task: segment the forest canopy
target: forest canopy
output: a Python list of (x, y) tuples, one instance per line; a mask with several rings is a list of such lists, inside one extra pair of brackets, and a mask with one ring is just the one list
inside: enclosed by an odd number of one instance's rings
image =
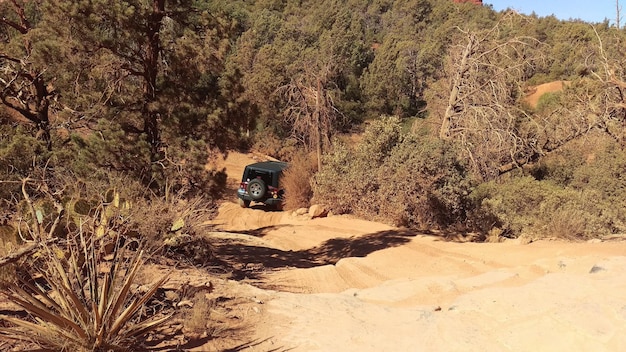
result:
[[(554, 17), (525, 16), (511, 11), (496, 12), (488, 6), (437, 0), (240, 0), (162, 0), (113, 2), (100, 0), (12, 0), (0, 2), (0, 189), (3, 218), (19, 212), (20, 179), (44, 179), (60, 192), (68, 192), (67, 182), (106, 189), (117, 183), (132, 184), (154, 198), (207, 196), (214, 202), (226, 188), (224, 172), (206, 167), (210, 159), (234, 149), (253, 149), (288, 162), (307, 152), (319, 162), (316, 170), (307, 174), (314, 201), (324, 203), (335, 212), (348, 213), (415, 228), (455, 229), (487, 236), (551, 236), (585, 238), (625, 233), (625, 192), (626, 61), (623, 30), (609, 24), (559, 20)], [(563, 88), (542, 96), (535, 107), (525, 99), (539, 84), (564, 81)]]

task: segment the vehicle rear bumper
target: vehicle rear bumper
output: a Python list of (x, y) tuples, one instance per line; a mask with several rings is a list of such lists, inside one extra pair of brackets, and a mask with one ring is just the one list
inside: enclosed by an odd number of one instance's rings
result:
[(254, 200), (245, 190), (241, 189), (239, 189), (237, 193), (238, 198), (239, 198), (245, 201), (249, 201), (253, 202), (264, 203), (268, 205), (275, 205), (280, 203), (284, 200), (280, 197), (275, 198), (271, 197), (266, 199)]

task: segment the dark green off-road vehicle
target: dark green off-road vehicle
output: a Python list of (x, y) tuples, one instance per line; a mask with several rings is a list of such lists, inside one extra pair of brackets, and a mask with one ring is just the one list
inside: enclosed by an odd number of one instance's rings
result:
[(239, 204), (243, 207), (249, 207), (252, 202), (256, 202), (263, 203), (279, 210), (282, 209), (285, 193), (284, 189), (280, 186), (280, 181), (283, 171), (288, 167), (287, 163), (276, 161), (265, 161), (248, 165), (245, 167), (238, 192), (238, 196)]

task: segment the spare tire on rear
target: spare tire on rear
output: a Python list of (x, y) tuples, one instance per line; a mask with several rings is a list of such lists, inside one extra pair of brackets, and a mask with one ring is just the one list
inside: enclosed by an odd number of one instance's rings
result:
[(250, 180), (247, 186), (247, 191), (251, 198), (256, 201), (260, 200), (265, 196), (266, 192), (266, 187), (265, 182), (261, 179), (256, 179)]

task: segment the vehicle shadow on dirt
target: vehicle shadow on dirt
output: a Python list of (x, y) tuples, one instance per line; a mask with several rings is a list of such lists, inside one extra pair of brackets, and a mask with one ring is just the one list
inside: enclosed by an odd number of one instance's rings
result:
[(310, 268), (319, 266), (336, 264), (340, 259), (351, 257), (364, 257), (373, 252), (387, 248), (396, 247), (408, 242), (417, 235), (414, 231), (402, 230), (385, 230), (366, 235), (347, 238), (336, 238), (328, 240), (318, 246), (304, 250), (294, 251), (285, 251), (274, 248), (255, 246), (243, 243), (236, 243), (232, 241), (217, 241), (213, 242), (214, 253), (222, 265), (229, 267), (232, 273), (231, 277), (236, 280), (243, 279), (259, 279), (264, 270), (274, 270), (284, 268)]

